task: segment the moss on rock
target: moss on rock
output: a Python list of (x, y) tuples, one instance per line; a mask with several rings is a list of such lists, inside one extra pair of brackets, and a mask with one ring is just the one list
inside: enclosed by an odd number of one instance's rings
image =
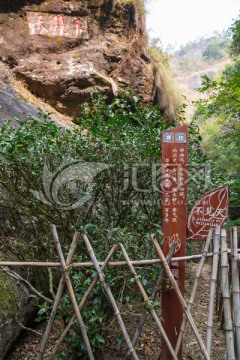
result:
[(0, 316), (6, 312), (6, 311), (11, 313), (15, 315), (17, 312), (17, 299), (15, 291), (13, 286), (5, 274), (0, 273)]

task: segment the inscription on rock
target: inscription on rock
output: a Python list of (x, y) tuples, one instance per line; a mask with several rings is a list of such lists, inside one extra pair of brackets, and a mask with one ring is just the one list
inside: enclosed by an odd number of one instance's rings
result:
[(55, 37), (81, 38), (86, 39), (88, 38), (88, 31), (87, 20), (79, 17), (75, 17), (67, 15), (61, 14), (46, 13), (32, 12), (28, 12), (27, 14), (29, 29), (31, 35), (39, 35)]

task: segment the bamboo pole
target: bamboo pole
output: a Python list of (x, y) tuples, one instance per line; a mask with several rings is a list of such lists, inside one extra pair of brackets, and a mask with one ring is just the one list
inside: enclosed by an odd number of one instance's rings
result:
[(240, 359), (240, 295), (239, 276), (239, 272), (237, 258), (238, 257), (237, 250), (238, 242), (237, 231), (237, 227), (232, 228), (232, 256), (231, 260), (232, 276), (232, 282), (233, 304), (233, 323), (235, 330), (236, 348), (237, 354), (237, 358)]
[(210, 291), (209, 302), (208, 311), (207, 332), (207, 349), (209, 356), (211, 355), (212, 335), (213, 324), (214, 304), (216, 291), (218, 267), (219, 257), (220, 235), (220, 228), (218, 225), (215, 230), (215, 232), (213, 240), (213, 247), (214, 253), (212, 263), (212, 271), (211, 276)]
[(205, 359), (210, 360), (209, 356), (202, 340), (197, 329), (193, 319), (188, 309), (187, 305), (179, 288), (176, 282), (168, 264), (167, 265), (166, 259), (157, 241), (152, 237), (151, 237), (157, 253), (162, 262), (165, 269), (167, 275), (172, 285), (173, 289), (174, 289), (179, 300), (181, 304), (192, 329), (198, 343), (202, 353)]
[[(24, 266), (33, 267), (61, 267), (61, 263), (59, 262), (35, 262), (27, 261), (23, 262), (9, 261), (0, 261), (0, 267), (4, 266), (15, 267), (20, 267)], [(145, 260), (134, 260), (130, 262), (135, 266), (140, 266), (157, 264), (161, 263), (161, 259), (149, 259)], [(200, 255), (195, 255), (179, 257), (173, 257), (170, 262), (183, 261), (188, 261), (201, 259), (202, 255), (203, 254), (198, 254)], [(75, 262), (71, 264), (72, 268), (80, 268), (82, 267), (87, 268), (94, 267), (94, 264), (91, 262)], [(127, 265), (126, 261), (117, 261), (113, 262), (109, 262), (108, 266), (110, 267), (121, 266), (125, 266)], [(213, 257), (213, 253), (208, 253), (206, 257), (209, 258), (209, 257)], [(101, 266), (104, 264), (104, 260), (97, 263)], [(231, 255), (231, 251), (232, 250), (228, 249), (228, 255)], [(240, 261), (240, 257), (238, 257), (238, 261)], [(238, 252), (240, 252), (240, 249), (238, 249)]]
[[(74, 323), (76, 319), (76, 315), (74, 312), (74, 314), (69, 322), (67, 326), (55, 345), (48, 359), (48, 360), (52, 360), (54, 356), (57, 352), (69, 331)], [(98, 280), (98, 275), (95, 275), (85, 294), (82, 299), (78, 306), (80, 311), (81, 311), (87, 300), (91, 292), (96, 284)], [(103, 272), (107, 266), (110, 259), (113, 255), (117, 247), (117, 245), (113, 245), (113, 246), (100, 270)]]
[[(188, 304), (188, 311), (191, 312), (191, 309), (193, 305), (198, 285), (198, 282), (202, 272), (203, 267), (205, 262), (209, 247), (212, 237), (213, 232), (213, 228), (210, 228), (207, 238), (204, 248), (202, 256), (196, 272), (195, 281), (192, 290), (190, 298)], [(175, 353), (177, 356), (181, 346), (181, 345), (185, 328), (187, 321), (186, 316), (185, 316), (182, 322), (175, 349)]]
[(222, 304), (221, 289), (221, 275), (220, 266), (220, 262), (218, 261), (217, 279), (216, 284), (216, 300), (215, 309), (218, 314), (218, 317), (220, 321), (221, 315)]
[[(64, 281), (64, 277), (62, 274), (62, 276), (59, 283), (58, 289), (56, 294), (55, 299), (47, 326), (44, 333), (39, 353), (38, 352), (37, 360), (42, 360), (43, 358), (47, 343), (52, 327), (58, 308), (64, 288), (65, 283)], [(68, 267), (71, 262), (77, 246), (78, 241), (80, 237), (80, 233), (76, 232), (75, 232), (69, 251), (66, 262), (66, 267), (67, 265)]]
[(163, 338), (174, 360), (177, 360), (177, 356), (175, 355), (174, 350), (166, 334), (158, 317), (156, 313), (151, 304), (151, 302), (148, 297), (141, 283), (135, 270), (123, 245), (121, 243), (120, 246), (124, 257), (125, 258), (131, 273), (134, 277), (137, 284), (147, 306), (148, 310), (151, 314), (160, 331)]
[(94, 360), (94, 358), (89, 340), (87, 334), (86, 329), (79, 310), (75, 296), (72, 285), (69, 275), (68, 268), (65, 261), (61, 247), (58, 237), (57, 231), (55, 225), (51, 225), (51, 230), (59, 257), (61, 264), (62, 269), (64, 278), (71, 300), (80, 328), (84, 342), (86, 346), (87, 353), (90, 360)]
[(232, 319), (231, 308), (231, 300), (229, 286), (228, 270), (229, 270), (228, 266), (227, 247), (226, 234), (226, 230), (222, 228), (221, 233), (221, 271), (222, 275), (221, 282), (221, 288), (223, 300), (224, 316), (225, 328), (226, 340), (227, 352), (227, 356), (228, 360), (236, 360), (235, 354), (234, 347), (234, 339)]
[(133, 347), (130, 339), (124, 324), (119, 310), (110, 288), (108, 284), (106, 283), (104, 275), (102, 271), (101, 270), (96, 258), (95, 254), (88, 238), (86, 235), (83, 235), (84, 240), (89, 254), (99, 277), (99, 280), (114, 310), (114, 313), (117, 319), (127, 344), (130, 352), (133, 358), (133, 359), (138, 360), (138, 357)]
[[(218, 316), (218, 320), (220, 323), (220, 329), (222, 329), (224, 328), (224, 324), (223, 305), (223, 301), (221, 289), (221, 261), (218, 261), (218, 269), (217, 276), (216, 295), (216, 309)], [(230, 232), (230, 244), (232, 240), (231, 241), (232, 232)]]
[[(144, 325), (149, 313), (148, 312), (147, 310), (144, 310), (142, 314), (138, 325), (133, 338), (132, 343), (135, 348), (135, 344), (136, 345), (138, 339), (142, 332)], [(150, 300), (151, 301), (155, 299), (157, 293), (160, 289), (161, 284), (163, 280), (165, 274), (165, 270), (162, 268), (160, 273), (158, 277), (155, 285), (151, 295)], [(169, 265), (170, 261), (171, 263), (171, 258), (173, 257), (177, 244), (176, 242), (173, 242), (171, 246), (168, 254), (166, 259)], [(129, 358), (129, 353), (128, 353), (125, 359), (126, 360)], [(129, 258), (130, 263), (132, 264), (132, 263)]]

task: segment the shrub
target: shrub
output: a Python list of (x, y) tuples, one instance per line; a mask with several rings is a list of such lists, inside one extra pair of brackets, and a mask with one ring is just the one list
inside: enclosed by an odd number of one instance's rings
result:
[[(42, 124), (33, 119), (19, 122), (19, 128), (13, 128), (9, 122), (0, 129), (0, 165), (1, 169), (0, 180), (1, 201), (0, 210), (5, 213), (9, 230), (23, 240), (32, 258), (54, 259), (49, 228), (50, 222), (57, 225), (61, 242), (66, 253), (75, 230), (87, 232), (91, 239), (98, 259), (104, 261), (113, 243), (123, 243), (132, 259), (148, 257), (153, 257), (153, 248), (149, 239), (149, 234), (161, 232), (161, 181), (159, 172), (157, 178), (157, 190), (152, 188), (152, 164), (161, 164), (161, 145), (160, 140), (161, 132), (173, 126), (165, 120), (156, 106), (147, 106), (140, 100), (130, 94), (121, 93), (107, 106), (105, 96), (96, 96), (90, 105), (82, 105), (80, 111), (81, 117), (77, 119), (78, 125), (68, 128), (57, 127), (50, 119), (49, 114), (42, 114), (43, 120)], [(97, 349), (102, 348), (104, 343), (102, 332), (106, 325), (107, 313), (102, 311), (107, 307), (104, 295), (97, 286), (83, 314), (92, 344)], [(205, 157), (199, 154), (199, 136), (197, 128), (192, 123), (189, 127), (190, 140), (189, 144), (190, 160), (201, 165), (205, 162)], [(128, 298), (122, 285), (129, 274), (122, 269), (108, 271), (108, 281), (114, 290), (122, 292), (121, 299)], [(89, 276), (95, 275), (93, 271), (84, 270), (78, 273), (73, 272), (73, 280), (78, 290), (76, 296), (80, 299), (89, 284)], [(189, 198), (191, 203), (205, 190), (200, 179), (195, 178), (190, 185)], [(148, 289), (158, 272), (159, 266), (139, 271)], [(78, 250), (77, 260), (82, 261), (90, 260), (81, 241)], [(62, 307), (65, 311), (65, 318), (71, 316), (68, 295), (62, 299)], [(79, 343), (79, 338), (71, 337), (71, 345), (74, 349)], [(79, 356), (83, 356), (84, 350), (83, 344)], [(86, 199), (86, 202), (78, 203), (79, 199)]]
[(216, 39), (218, 40), (211, 41), (207, 46), (202, 55), (203, 57), (204, 58), (208, 60), (220, 60), (226, 57), (227, 53), (226, 50), (228, 46), (228, 41), (225, 39)]

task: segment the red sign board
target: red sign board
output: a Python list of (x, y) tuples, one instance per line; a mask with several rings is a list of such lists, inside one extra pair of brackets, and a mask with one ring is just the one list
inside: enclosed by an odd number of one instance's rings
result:
[[(178, 245), (176, 251), (175, 256), (185, 256), (186, 252), (186, 235), (187, 213), (187, 191), (188, 169), (188, 126), (181, 126), (163, 132), (162, 137), (162, 210), (163, 232), (164, 240), (163, 251), (166, 256), (173, 241), (177, 241)], [(175, 347), (183, 317), (183, 310), (174, 290), (165, 288), (162, 297), (162, 309), (163, 325), (167, 335), (173, 347)], [(177, 282), (182, 293), (184, 293), (185, 267), (184, 262), (173, 262), (171, 265), (171, 270)], [(173, 359), (164, 341), (162, 342), (162, 360)], [(180, 350), (178, 359), (182, 358)]]
[(229, 205), (229, 185), (215, 189), (207, 193), (197, 201), (190, 214), (188, 218), (187, 231), (187, 236), (188, 240), (206, 240), (209, 230), (211, 226), (222, 226), (226, 219), (228, 215)]

